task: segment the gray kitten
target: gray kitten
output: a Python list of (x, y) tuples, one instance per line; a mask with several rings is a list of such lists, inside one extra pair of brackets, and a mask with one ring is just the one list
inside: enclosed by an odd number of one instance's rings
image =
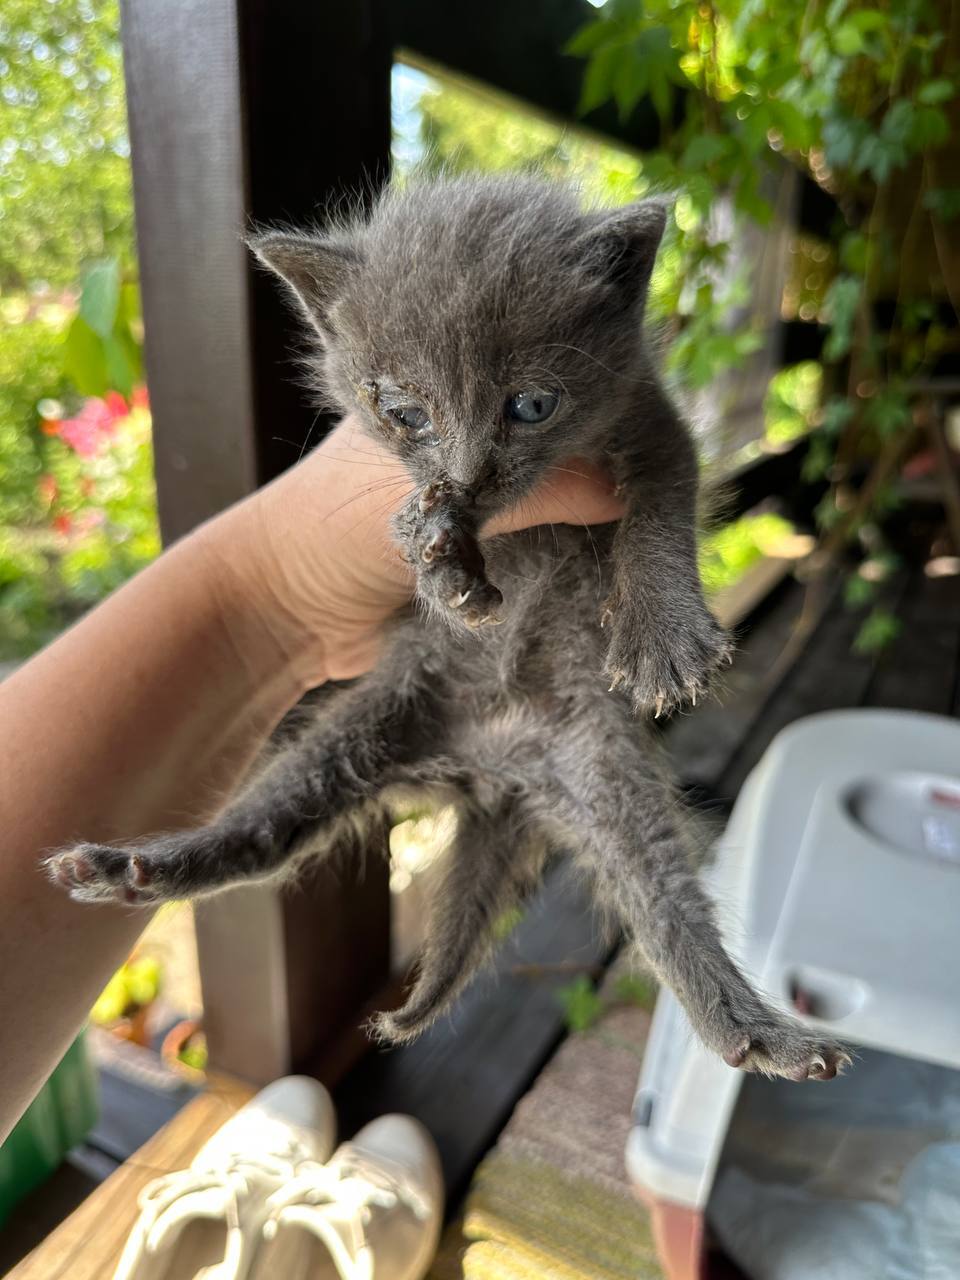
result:
[[(399, 456), (417, 484), (414, 496), (395, 521), (396, 538), (416, 571), (418, 608), (401, 614), (378, 668), (349, 686), (330, 689), (249, 786), (207, 827), (119, 848), (85, 844), (48, 859), (49, 872), (78, 899), (148, 903), (209, 893), (239, 881), (274, 877), (307, 853), (331, 852), (345, 823), (355, 823), (402, 790), (425, 788), (457, 804), (461, 818), (443, 889), (435, 902), (415, 984), (404, 1007), (377, 1020), (385, 1039), (410, 1040), (446, 1011), (491, 950), (494, 922), (537, 884), (548, 851), (568, 847), (592, 881), (598, 903), (613, 915), (680, 999), (701, 1039), (732, 1065), (798, 1079), (831, 1079), (847, 1060), (841, 1046), (819, 1037), (760, 999), (725, 952), (696, 874), (684, 822), (640, 713), (664, 711), (696, 696), (728, 650), (728, 640), (703, 603), (696, 558), (697, 463), (689, 435), (661, 387), (641, 337), (645, 296), (667, 212), (658, 200), (602, 212), (583, 212), (574, 191), (555, 184), (513, 177), (425, 182), (386, 191), (369, 216), (322, 234), (267, 232), (251, 242), (259, 260), (280, 274), (313, 330), (316, 371), (329, 403), (361, 416), (369, 432)], [(628, 512), (618, 525), (514, 534), (477, 545), (484, 520), (528, 495), (550, 466), (571, 454), (595, 459), (621, 484)]]

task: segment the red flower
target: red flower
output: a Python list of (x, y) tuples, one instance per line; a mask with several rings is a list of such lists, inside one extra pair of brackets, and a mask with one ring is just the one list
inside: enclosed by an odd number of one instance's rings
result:
[(136, 408), (149, 409), (149, 398), (147, 386), (139, 386), (133, 389), (131, 396), (131, 408)]
[(72, 518), (67, 514), (60, 514), (55, 517), (52, 523), (55, 531), (65, 536), (69, 534), (73, 526)]
[(127, 417), (129, 413), (129, 408), (123, 396), (119, 393), (115, 391), (108, 391), (104, 402), (111, 417), (114, 422), (119, 418)]
[(77, 454), (87, 457), (95, 455), (107, 438), (115, 433), (117, 422), (128, 415), (129, 411), (124, 398), (115, 392), (109, 392), (106, 400), (91, 396), (86, 399), (80, 412), (76, 417), (62, 420), (58, 425), (58, 434)]

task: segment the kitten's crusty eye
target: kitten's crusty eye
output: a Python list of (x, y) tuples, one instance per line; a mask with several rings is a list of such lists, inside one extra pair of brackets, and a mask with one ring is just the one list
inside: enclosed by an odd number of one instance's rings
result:
[(391, 407), (386, 413), (395, 422), (405, 429), (408, 439), (414, 442), (435, 445), (439, 440), (429, 415), (422, 407), (414, 405)]
[(539, 424), (550, 418), (558, 406), (560, 397), (558, 393), (535, 390), (524, 390), (511, 397), (507, 402), (505, 408), (505, 415), (508, 420), (528, 424)]

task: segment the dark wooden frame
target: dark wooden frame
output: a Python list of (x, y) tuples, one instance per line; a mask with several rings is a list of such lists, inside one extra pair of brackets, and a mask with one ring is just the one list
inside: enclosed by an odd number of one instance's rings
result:
[[(168, 544), (294, 462), (313, 431), (323, 431), (296, 379), (292, 355), (297, 341), (293, 321), (270, 282), (253, 273), (241, 237), (252, 222), (309, 219), (323, 213), (322, 201), (346, 188), (361, 189), (386, 172), (389, 156), (389, 45), (381, 39), (370, 0), (340, 5), (233, 0), (124, 0), (122, 20), (161, 525)], [(317, 874), (290, 897), (262, 887), (244, 891), (198, 911), (197, 930), (211, 1055), (216, 1065), (253, 1080), (269, 1080), (319, 1052), (389, 978), (389, 896), (386, 863), (371, 857), (364, 873)]]

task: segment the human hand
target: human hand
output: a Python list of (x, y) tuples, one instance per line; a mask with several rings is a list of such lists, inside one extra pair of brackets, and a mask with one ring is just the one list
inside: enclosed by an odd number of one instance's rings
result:
[[(218, 582), (233, 585), (231, 608), (254, 608), (283, 660), (296, 664), (305, 690), (329, 679), (344, 679), (362, 674), (376, 664), (386, 620), (412, 597), (414, 578), (391, 536), (390, 520), (416, 487), (401, 463), (348, 417), (308, 457), (211, 526), (211, 542), (219, 563)], [(482, 538), (548, 523), (603, 523), (619, 518), (623, 511), (609, 478), (591, 463), (576, 458), (551, 471), (546, 481), (515, 508), (494, 518), (482, 531)]]

